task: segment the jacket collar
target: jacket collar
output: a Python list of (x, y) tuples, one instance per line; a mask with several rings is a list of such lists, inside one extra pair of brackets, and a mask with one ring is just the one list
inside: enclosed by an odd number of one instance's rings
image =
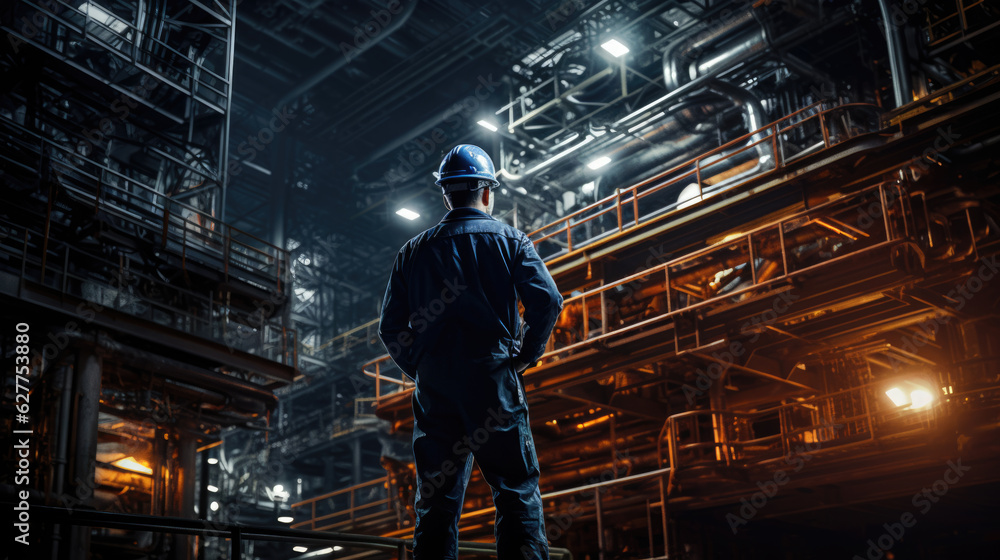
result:
[(442, 218), (441, 222), (443, 223), (468, 220), (476, 220), (481, 219), (496, 220), (488, 214), (477, 209), (465, 207), (460, 207), (450, 211)]

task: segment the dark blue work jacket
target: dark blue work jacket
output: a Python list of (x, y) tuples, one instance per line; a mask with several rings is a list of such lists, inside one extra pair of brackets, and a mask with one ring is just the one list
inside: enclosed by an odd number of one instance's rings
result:
[[(562, 298), (551, 276), (526, 235), (481, 211), (470, 208), (457, 208), (447, 213), (440, 223), (413, 238), (400, 249), (395, 260), (383, 302), (379, 334), (392, 358), (405, 374), (414, 379), (427, 375), (436, 377), (434, 384), (446, 382), (449, 377), (476, 369), (474, 364), (515, 359), (532, 364), (540, 358), (562, 305)], [(519, 300), (525, 307), (523, 324), (518, 312)]]

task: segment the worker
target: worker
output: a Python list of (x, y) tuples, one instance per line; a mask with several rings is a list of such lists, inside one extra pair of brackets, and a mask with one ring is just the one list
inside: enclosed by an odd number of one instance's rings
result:
[[(480, 147), (462, 144), (447, 152), (440, 165), (436, 184), (441, 187), (447, 213), (439, 223), (408, 241), (396, 255), (384, 299), (378, 333), (393, 360), (415, 383), (412, 404), (415, 422), (412, 443), (417, 476), (414, 560), (457, 559), (459, 519), (474, 457), (491, 489), (496, 510), (495, 533), (499, 560), (548, 559), (542, 504), (538, 487), (539, 469), (530, 427), (522, 373), (540, 359), (563, 302), (552, 278), (525, 234), (491, 217), (498, 185), (492, 160)], [(519, 315), (519, 300), (524, 306), (523, 320)]]

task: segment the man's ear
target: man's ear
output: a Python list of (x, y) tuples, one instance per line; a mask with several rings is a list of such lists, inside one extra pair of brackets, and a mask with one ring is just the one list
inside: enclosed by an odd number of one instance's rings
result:
[(447, 210), (449, 211), (453, 210), (449, 197), (447, 195), (443, 194), (442, 196), (444, 204)]
[(489, 200), (491, 195), (492, 189), (490, 188), (484, 188), (482, 196), (481, 201), (484, 206), (489, 206)]

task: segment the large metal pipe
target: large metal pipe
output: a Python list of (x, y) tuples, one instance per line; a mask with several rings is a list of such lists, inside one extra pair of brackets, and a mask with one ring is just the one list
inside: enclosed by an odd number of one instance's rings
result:
[(909, 103), (911, 95), (903, 78), (908, 77), (905, 50), (905, 43), (901, 34), (902, 30), (901, 26), (893, 24), (891, 16), (891, 8), (889, 0), (879, 0), (878, 2), (882, 17), (886, 37), (895, 104), (895, 108)]
[[(81, 348), (79, 352), (75, 372), (74, 394), (76, 401), (76, 417), (74, 425), (75, 452), (73, 457), (72, 478), (75, 495), (85, 507), (94, 495), (99, 411), (100, 404), (102, 363), (101, 358), (90, 348)], [(73, 536), (69, 549), (71, 558), (84, 558), (89, 555), (90, 527), (73, 527), (72, 532)]]

